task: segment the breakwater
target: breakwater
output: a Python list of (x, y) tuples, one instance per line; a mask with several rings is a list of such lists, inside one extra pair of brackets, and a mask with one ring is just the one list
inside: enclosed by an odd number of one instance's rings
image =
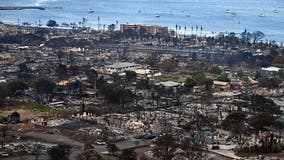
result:
[(0, 6), (0, 10), (17, 10), (32, 9), (45, 10), (45, 8), (44, 7), (32, 6)]

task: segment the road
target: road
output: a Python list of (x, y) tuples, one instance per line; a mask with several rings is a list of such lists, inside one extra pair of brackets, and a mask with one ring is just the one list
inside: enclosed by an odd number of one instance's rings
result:
[(76, 160), (78, 155), (83, 152), (84, 144), (80, 142), (74, 140), (62, 135), (50, 134), (41, 133), (37, 132), (27, 132), (29, 133), (25, 133), (23, 136), (30, 138), (36, 139), (45, 142), (59, 144), (66, 144), (72, 146), (71, 153), (69, 157), (70, 160)]
[(98, 44), (93, 46), (94, 48), (117, 49), (122, 49), (140, 51), (148, 51), (146, 52), (152, 51), (154, 52), (159, 51), (163, 51), (164, 53), (168, 52), (175, 53), (213, 53), (220, 52), (220, 50), (218, 49), (209, 49), (191, 48), (179, 48), (175, 47), (157, 46), (153, 46), (135, 45), (117, 44)]

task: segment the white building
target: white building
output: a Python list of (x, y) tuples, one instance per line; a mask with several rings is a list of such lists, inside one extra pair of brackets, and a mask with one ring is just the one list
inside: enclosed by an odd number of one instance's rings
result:
[(280, 68), (276, 67), (268, 67), (266, 68), (261, 68), (261, 75), (266, 77), (270, 77), (279, 72), (280, 70)]
[(110, 74), (115, 73), (121, 73), (127, 71), (134, 71), (140, 67), (140, 65), (138, 64), (126, 62), (121, 62), (119, 63), (115, 63), (111, 65), (106, 65), (105, 68), (106, 72)]

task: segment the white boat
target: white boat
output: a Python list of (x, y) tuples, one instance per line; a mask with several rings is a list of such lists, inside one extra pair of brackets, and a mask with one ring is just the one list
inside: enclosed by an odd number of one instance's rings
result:
[(158, 18), (161, 16), (159, 14), (155, 14), (155, 17)]
[(230, 13), (232, 12), (228, 9), (226, 9), (226, 13)]
[(260, 14), (257, 15), (260, 17), (265, 17), (265, 15), (262, 11)]
[(87, 11), (90, 13), (94, 13), (95, 11), (91, 8)]

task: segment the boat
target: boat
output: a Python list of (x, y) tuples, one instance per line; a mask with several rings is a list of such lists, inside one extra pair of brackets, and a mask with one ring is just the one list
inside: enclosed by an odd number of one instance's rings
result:
[(265, 15), (262, 11), (260, 14), (257, 15), (260, 17), (265, 17)]
[(276, 8), (274, 11), (273, 9), (273, 13), (279, 13), (279, 12)]
[(226, 9), (226, 13), (230, 13), (232, 12), (228, 9)]
[(192, 17), (191, 16), (190, 14), (188, 14), (184, 16), (188, 17)]
[(155, 14), (155, 17), (158, 18), (161, 16), (159, 14)]
[(94, 13), (95, 11), (91, 8), (87, 11), (90, 13)]
[(230, 14), (233, 18), (234, 17), (237, 15), (235, 12), (231, 12)]

